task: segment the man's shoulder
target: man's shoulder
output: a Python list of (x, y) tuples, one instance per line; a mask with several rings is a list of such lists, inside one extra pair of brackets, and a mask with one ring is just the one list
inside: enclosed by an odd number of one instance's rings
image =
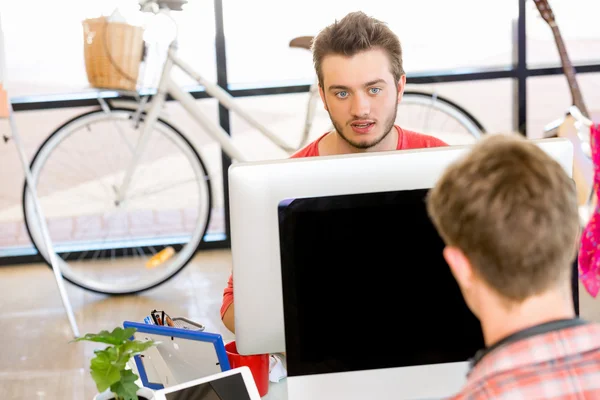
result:
[(582, 355), (582, 361), (575, 365), (566, 365), (558, 361), (556, 366), (551, 363), (547, 363), (540, 365), (533, 365), (513, 371), (504, 371), (480, 381), (467, 384), (463, 389), (448, 400), (487, 400), (492, 398), (496, 400), (511, 400), (515, 398), (541, 398), (546, 394), (549, 386), (560, 387), (564, 398), (578, 398), (585, 393), (590, 398), (600, 398), (600, 388), (596, 383), (600, 379), (599, 358)]
[(294, 153), (289, 157), (292, 158), (297, 158), (314, 157), (319, 155), (318, 152), (318, 147), (316, 143), (312, 142)]
[(578, 394), (583, 392), (592, 393), (600, 397), (600, 386), (588, 384), (600, 381), (600, 324), (588, 323), (580, 326), (565, 328), (529, 337), (501, 347), (485, 356), (471, 371), (466, 386), (451, 400), (478, 399), (488, 398), (492, 392), (495, 399), (509, 399), (519, 394), (528, 395), (543, 393), (549, 382), (563, 390), (563, 394)]
[(290, 158), (296, 158), (315, 157), (319, 156), (319, 151), (318, 147), (321, 140), (327, 133), (326, 133), (321, 136), (312, 142), (311, 142), (302, 148), (291, 155)]
[(429, 135), (412, 131), (404, 128), (398, 127), (399, 131), (402, 136), (402, 140), (399, 140), (399, 149), (416, 149), (421, 148), (440, 147), (449, 146), (444, 141), (436, 137)]

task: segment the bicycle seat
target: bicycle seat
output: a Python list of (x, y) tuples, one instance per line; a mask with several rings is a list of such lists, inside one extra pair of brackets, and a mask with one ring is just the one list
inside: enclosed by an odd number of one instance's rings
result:
[(302, 36), (294, 38), (290, 41), (289, 46), (292, 48), (303, 48), (309, 50), (311, 49), (312, 40), (314, 39), (314, 36)]

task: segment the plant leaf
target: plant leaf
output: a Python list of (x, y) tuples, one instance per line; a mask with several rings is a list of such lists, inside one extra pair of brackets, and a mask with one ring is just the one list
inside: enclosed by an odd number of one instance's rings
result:
[(122, 346), (121, 353), (126, 354), (135, 355), (140, 353), (156, 344), (157, 343), (151, 340), (145, 341), (141, 341), (137, 340), (129, 342)]
[(112, 392), (116, 394), (118, 399), (129, 400), (138, 400), (137, 391), (139, 388), (135, 382), (139, 377), (130, 370), (122, 370), (120, 376), (120, 380), (114, 384), (110, 387)]
[(100, 394), (103, 392), (120, 379), (120, 368), (117, 368), (114, 364), (117, 358), (117, 353), (115, 349), (111, 347), (104, 350), (99, 350), (95, 352), (96, 356), (91, 359), (90, 368), (90, 373)]
[(130, 359), (133, 356), (142, 352), (148, 348), (153, 346), (156, 343), (153, 341), (136, 341), (138, 340), (128, 342), (123, 345), (118, 347), (118, 357), (114, 363), (114, 365), (121, 369), (125, 368), (126, 364)]
[(131, 338), (131, 337), (136, 330), (136, 328), (129, 328), (125, 329), (118, 327), (111, 332), (104, 330), (96, 334), (92, 333), (87, 334), (82, 337), (74, 339), (71, 342), (87, 341), (98, 342), (114, 345), (120, 345), (124, 343)]

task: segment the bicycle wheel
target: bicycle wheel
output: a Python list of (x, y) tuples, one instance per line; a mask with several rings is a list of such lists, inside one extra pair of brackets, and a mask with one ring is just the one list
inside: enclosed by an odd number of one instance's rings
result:
[[(51, 134), (38, 150), (31, 163), (32, 176), (60, 267), (65, 279), (80, 287), (96, 292), (108, 294), (130, 294), (146, 290), (165, 282), (181, 270), (193, 256), (204, 236), (209, 223), (212, 200), (210, 180), (203, 161), (185, 136), (168, 123), (159, 119), (154, 126), (145, 151), (135, 171), (125, 199), (121, 203), (116, 203), (116, 189), (120, 184), (144, 125), (143, 118), (136, 123), (133, 110), (114, 109), (107, 113), (97, 110), (79, 116), (66, 123)], [(48, 265), (49, 257), (44, 243), (31, 196), (25, 183), (23, 195), (23, 205), (27, 230), (33, 243)]]
[(482, 124), (473, 116), (460, 106), (445, 98), (429, 93), (414, 91), (406, 91), (398, 107), (396, 122), (401, 127), (417, 132), (437, 137), (452, 145), (472, 143), (480, 139), (485, 132)]

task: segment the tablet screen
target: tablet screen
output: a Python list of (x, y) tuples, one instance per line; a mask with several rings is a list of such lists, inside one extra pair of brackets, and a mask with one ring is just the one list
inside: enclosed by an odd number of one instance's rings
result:
[(238, 373), (207, 382), (199, 384), (191, 387), (182, 389), (175, 392), (165, 394), (166, 400), (251, 400), (245, 385), (242, 375)]

